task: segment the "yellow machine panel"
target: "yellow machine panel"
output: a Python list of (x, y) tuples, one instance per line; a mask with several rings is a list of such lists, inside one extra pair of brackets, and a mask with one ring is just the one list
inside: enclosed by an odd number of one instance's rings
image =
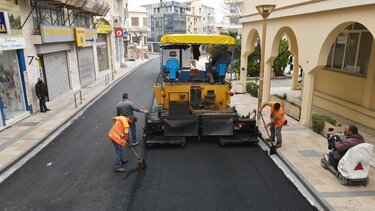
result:
[(213, 85), (209, 84), (186, 84), (170, 85), (166, 84), (162, 86), (154, 86), (155, 97), (158, 104), (163, 106), (163, 109), (168, 110), (170, 101), (189, 101), (190, 104), (194, 104), (191, 90), (193, 89), (198, 90), (199, 95), (200, 99), (198, 99), (201, 105), (205, 106), (209, 109), (214, 110), (226, 109), (230, 103), (230, 88), (228, 84), (217, 84)]

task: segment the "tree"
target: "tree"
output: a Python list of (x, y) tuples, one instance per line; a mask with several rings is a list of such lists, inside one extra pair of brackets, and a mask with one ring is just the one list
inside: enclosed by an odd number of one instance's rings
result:
[(283, 76), (284, 74), (284, 70), (288, 63), (288, 60), (291, 54), (288, 50), (289, 48), (288, 44), (288, 40), (284, 38), (281, 38), (280, 43), (278, 50), (278, 55), (273, 62), (273, 67), (275, 75), (276, 76)]
[(253, 53), (249, 55), (248, 60), (247, 70), (248, 69), (247, 75), (251, 77), (259, 77), (260, 69), (260, 43), (258, 39), (256, 45), (256, 46)]

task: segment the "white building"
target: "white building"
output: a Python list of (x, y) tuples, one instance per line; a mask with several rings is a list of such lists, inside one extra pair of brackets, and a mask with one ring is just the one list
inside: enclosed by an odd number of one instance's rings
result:
[(244, 0), (224, 0), (225, 10), (226, 8), (226, 13), (224, 17), (223, 18), (223, 29), (225, 29), (227, 31), (237, 32), (237, 33), (241, 34), (241, 25), (239, 21), (240, 17), (242, 14), (243, 10), (243, 6)]
[[(147, 34), (149, 30), (147, 26), (147, 13), (146, 8), (142, 7), (130, 7), (129, 9), (128, 16), (129, 26), (127, 30), (129, 34), (130, 40), (130, 44), (140, 47), (137, 49), (141, 49), (141, 51), (146, 52), (148, 51)], [(143, 58), (143, 53), (142, 53), (137, 57)]]
[(216, 34), (216, 29), (215, 12), (215, 8), (213, 7), (201, 4), (201, 30), (202, 34)]
[[(39, 111), (39, 101), (36, 96), (34, 87), (39, 76), (47, 83), (49, 102), (56, 101), (63, 96), (70, 95), (97, 80), (110, 74), (125, 64), (124, 49), (124, 32), (127, 7), (127, 0), (106, 0), (102, 1), (92, 0), (83, 1), (77, 0), (47, 0), (43, 1), (35, 0), (26, 1), (8, 0), (1, 0), (0, 9), (0, 19), (6, 21), (0, 21), (0, 131), (34, 112)], [(109, 12), (107, 19), (100, 21), (100, 17), (104, 16)]]
[(191, 0), (193, 1), (188, 1), (185, 3), (191, 7), (186, 11), (186, 33), (189, 34), (201, 34), (202, 32), (202, 26), (201, 28), (202, 20), (202, 7), (200, 1), (201, 0)]

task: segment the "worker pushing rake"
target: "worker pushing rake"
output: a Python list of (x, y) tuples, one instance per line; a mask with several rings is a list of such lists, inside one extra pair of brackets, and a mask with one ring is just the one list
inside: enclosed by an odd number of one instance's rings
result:
[(141, 170), (142, 169), (146, 168), (146, 164), (145, 162), (134, 149), (132, 145), (130, 144), (128, 140), (129, 136), (129, 127), (136, 122), (137, 122), (137, 118), (133, 116), (126, 117), (122, 116), (112, 117), (113, 124), (114, 123), (111, 129), (108, 134), (108, 135), (114, 146), (116, 153), (116, 155), (114, 169), (115, 172), (126, 172), (126, 170), (124, 166), (123, 166), (127, 161), (122, 159), (124, 151), (124, 147), (127, 143), (130, 147), (136, 157), (137, 157), (138, 161), (138, 166)]
[[(282, 146), (282, 136), (281, 132), (283, 125), (287, 124), (287, 121), (284, 116), (285, 116), (284, 111), (280, 103), (274, 102), (275, 101), (270, 101), (268, 102), (263, 104), (259, 111), (259, 115), (261, 116), (264, 126), (267, 132), (268, 137), (268, 141), (270, 141), (272, 146), (271, 147), (270, 154), (275, 154), (276, 152), (276, 148), (278, 148)], [(266, 124), (262, 115), (262, 110), (265, 106), (269, 106), (271, 108), (270, 115), (271, 122), (267, 124)], [(270, 127), (271, 133), (271, 137), (268, 132), (268, 127)], [(276, 138), (277, 143), (274, 146), (274, 142)]]

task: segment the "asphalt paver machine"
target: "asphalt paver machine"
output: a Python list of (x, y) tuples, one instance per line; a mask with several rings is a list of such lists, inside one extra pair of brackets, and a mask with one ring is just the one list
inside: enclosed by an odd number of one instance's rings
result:
[[(256, 122), (255, 111), (246, 116), (241, 116), (237, 113), (236, 108), (230, 106), (231, 97), (233, 94), (231, 91), (231, 84), (223, 79), (228, 71), (228, 68), (232, 74), (233, 64), (235, 39), (230, 36), (218, 35), (202, 35), (170, 34), (162, 37), (160, 41), (160, 74), (154, 88), (155, 101), (149, 115), (146, 116), (146, 124), (144, 130), (144, 138), (146, 146), (150, 147), (155, 144), (179, 144), (183, 147), (189, 138), (200, 140), (205, 139), (205, 136), (217, 141), (223, 146), (230, 143), (258, 143), (257, 137), (261, 135), (258, 129)], [(204, 51), (214, 45), (223, 51), (216, 54), (227, 54), (230, 61), (223, 61), (211, 62), (215, 55), (207, 56)]]

